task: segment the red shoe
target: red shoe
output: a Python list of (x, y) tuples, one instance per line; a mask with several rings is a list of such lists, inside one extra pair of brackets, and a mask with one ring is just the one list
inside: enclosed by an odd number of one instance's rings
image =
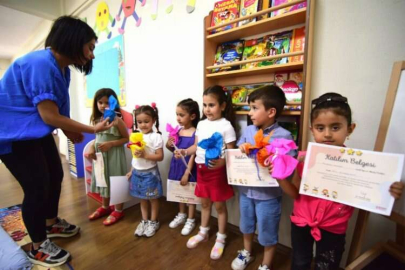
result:
[(109, 207), (106, 209), (102, 207), (100, 207), (88, 217), (90, 221), (109, 215), (113, 210)]
[(112, 225), (114, 224), (124, 217), (124, 212), (113, 211), (108, 217), (107, 219), (103, 221), (103, 224), (106, 226)]

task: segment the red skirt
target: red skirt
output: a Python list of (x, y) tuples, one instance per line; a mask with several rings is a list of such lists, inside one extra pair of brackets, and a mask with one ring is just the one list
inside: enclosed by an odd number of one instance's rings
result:
[(197, 183), (195, 191), (195, 195), (198, 197), (211, 199), (211, 201), (216, 202), (222, 202), (227, 200), (234, 196), (233, 188), (228, 184), (226, 170), (226, 166), (216, 169), (210, 169), (204, 164), (196, 164), (197, 168)]

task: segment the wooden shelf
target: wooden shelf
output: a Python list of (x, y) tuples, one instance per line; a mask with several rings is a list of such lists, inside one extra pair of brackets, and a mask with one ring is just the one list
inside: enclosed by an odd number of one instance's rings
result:
[[(281, 115), (286, 116), (297, 116), (301, 115), (301, 111), (283, 111)], [(249, 113), (249, 111), (236, 111), (235, 114), (238, 115), (248, 115)]]
[(225, 42), (239, 39), (268, 32), (305, 23), (306, 21), (306, 8), (302, 8), (297, 10), (272, 17), (255, 22), (254, 22), (225, 31), (213, 34), (208, 34), (206, 38), (208, 41), (213, 42), (218, 44)]
[(282, 64), (273, 65), (262, 67), (247, 69), (242, 69), (223, 72), (214, 73), (208, 74), (206, 75), (207, 79), (216, 79), (236, 77), (256, 75), (269, 74), (274, 73), (279, 71), (298, 70), (303, 69), (303, 62), (296, 62), (292, 63)]

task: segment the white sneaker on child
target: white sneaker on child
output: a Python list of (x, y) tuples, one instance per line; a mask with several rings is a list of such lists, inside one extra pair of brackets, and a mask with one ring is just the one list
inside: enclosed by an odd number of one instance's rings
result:
[(191, 232), (195, 227), (195, 219), (187, 219), (187, 220), (184, 227), (183, 228), (181, 232), (181, 234), (185, 236), (190, 234)]
[(234, 270), (244, 270), (247, 266), (249, 263), (253, 261), (253, 257), (251, 255), (247, 250), (243, 249), (243, 250), (238, 251), (238, 254), (236, 258), (232, 261), (231, 268)]
[(153, 221), (149, 220), (148, 223), (147, 227), (144, 232), (144, 235), (147, 237), (152, 237), (160, 227), (160, 225), (159, 221)]
[(169, 226), (171, 228), (175, 228), (182, 224), (184, 224), (186, 221), (186, 217), (188, 217), (184, 214), (179, 213), (170, 223)]
[(139, 236), (139, 237), (143, 236), (146, 229), (148, 225), (148, 222), (145, 220), (141, 220), (141, 221), (137, 227), (134, 233), (134, 235)]
[(270, 270), (270, 268), (266, 265), (260, 265), (258, 269), (259, 270)]

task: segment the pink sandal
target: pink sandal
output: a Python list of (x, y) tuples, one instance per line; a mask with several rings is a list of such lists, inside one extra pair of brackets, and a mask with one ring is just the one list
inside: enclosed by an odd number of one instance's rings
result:
[[(190, 238), (187, 243), (187, 247), (191, 249), (196, 248), (200, 242), (206, 242), (208, 239), (208, 232), (204, 234), (203, 232), (199, 231), (198, 234)], [(199, 235), (203, 238), (202, 240), (198, 240), (197, 236)]]
[(106, 226), (112, 225), (114, 224), (124, 217), (124, 212), (113, 211), (107, 218), (107, 219), (103, 221), (103, 224)]
[[(215, 244), (211, 251), (210, 257), (214, 260), (217, 260), (221, 258), (224, 250), (224, 248), (220, 247), (222, 248), (216, 247)], [(216, 242), (223, 244), (224, 247), (225, 245), (225, 240), (216, 238)]]

